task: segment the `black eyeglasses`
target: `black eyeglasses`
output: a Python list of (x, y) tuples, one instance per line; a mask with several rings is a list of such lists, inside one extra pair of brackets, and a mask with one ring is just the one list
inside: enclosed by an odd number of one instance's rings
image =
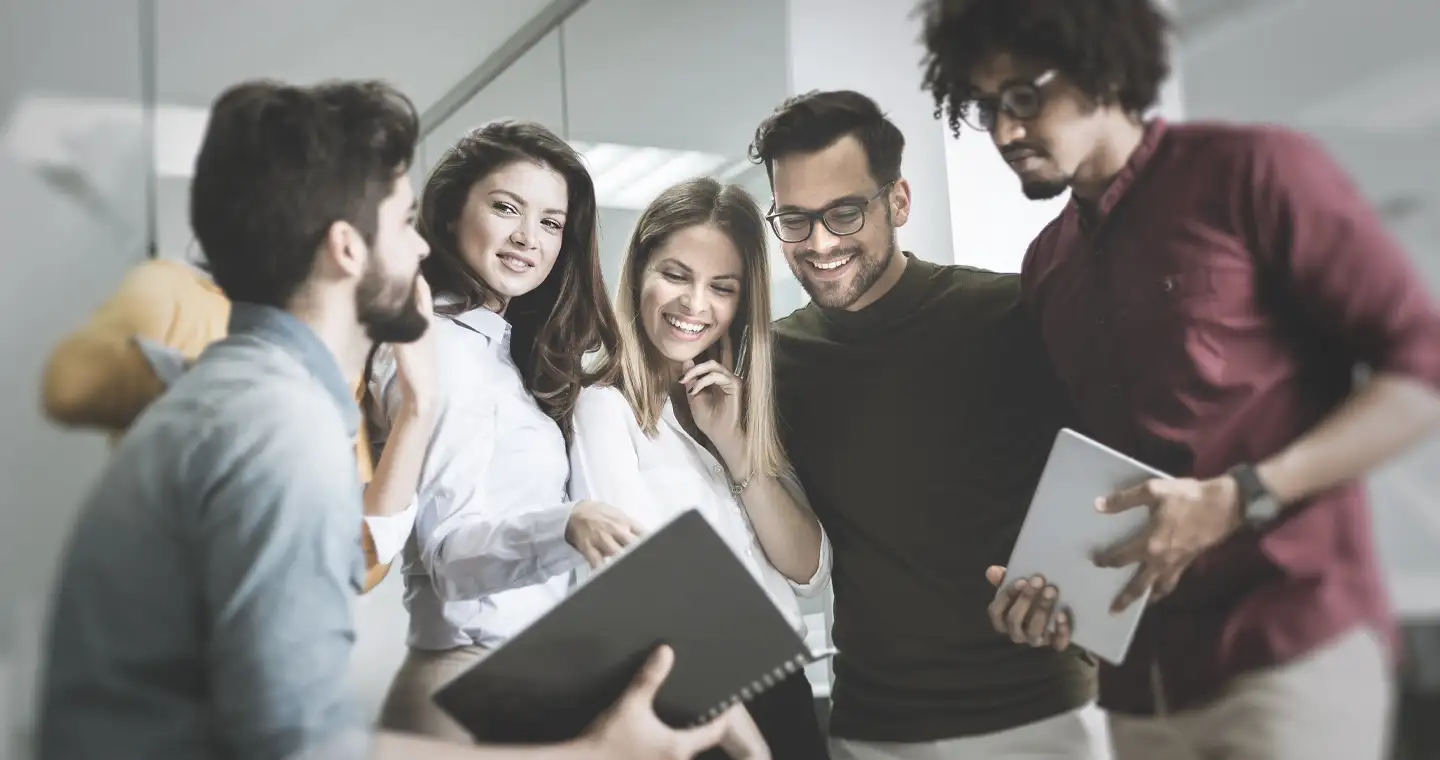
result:
[(1052, 69), (1041, 74), (1031, 81), (1010, 84), (1003, 88), (997, 96), (974, 97), (962, 104), (959, 114), (964, 123), (981, 132), (992, 132), (1000, 111), (1017, 120), (1029, 120), (1037, 117), (1044, 104), (1042, 89), (1054, 79), (1057, 72)]
[(862, 203), (847, 201), (837, 203), (819, 211), (789, 211), (772, 213), (766, 216), (775, 234), (782, 242), (791, 244), (803, 242), (811, 236), (815, 222), (820, 221), (829, 232), (837, 236), (850, 236), (863, 229), (867, 207), (887, 192), (894, 185), (892, 181), (883, 184), (877, 192)]

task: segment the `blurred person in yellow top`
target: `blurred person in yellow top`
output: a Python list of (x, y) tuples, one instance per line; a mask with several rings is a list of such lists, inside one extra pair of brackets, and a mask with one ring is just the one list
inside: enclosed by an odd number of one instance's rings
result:
[[(130, 271), (116, 291), (80, 327), (62, 339), (47, 359), (42, 386), (42, 407), (47, 418), (62, 426), (106, 431), (115, 440), (207, 346), (226, 335), (231, 304), (198, 263), (156, 257), (143, 262)], [(368, 527), (362, 526), (362, 540), (366, 563), (365, 593), (385, 579), (391, 565), (379, 563)], [(374, 468), (364, 424), (357, 435), (356, 458), (362, 483), (370, 483)], [(356, 378), (357, 399), (363, 388)]]

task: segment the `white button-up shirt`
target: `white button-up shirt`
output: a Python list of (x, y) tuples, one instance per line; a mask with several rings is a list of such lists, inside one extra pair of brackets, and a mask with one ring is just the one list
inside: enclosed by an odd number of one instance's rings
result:
[[(829, 578), (832, 560), (830, 543), (822, 529), (819, 566), (814, 576), (804, 584), (792, 583), (773, 567), (763, 552), (741, 500), (731, 492), (730, 482), (722, 464), (684, 429), (667, 400), (655, 438), (644, 434), (622, 392), (612, 387), (590, 387), (581, 392), (575, 413), (570, 458), (571, 467), (570, 498), (602, 501), (622, 510), (648, 530), (654, 530), (687, 509), (697, 508), (732, 549), (801, 636), (806, 634), (795, 593), (808, 597), (820, 593)], [(783, 484), (794, 499), (809, 506), (797, 481), (784, 477)]]
[[(563, 537), (574, 502), (567, 500), (568, 457), (561, 430), (527, 392), (509, 351), (509, 324), (495, 311), (476, 309), (453, 318), (437, 317), (434, 322), (439, 404), (437, 422), (422, 469), (415, 503), (397, 516), (367, 519), (381, 562), (389, 561), (402, 548), (406, 606), (410, 614), (409, 645), (434, 650), (474, 644), (493, 649), (565, 597), (573, 570), (584, 561)], [(393, 351), (386, 345), (377, 352), (369, 379), (371, 397), (383, 401), (385, 413), (368, 415), (378, 423), (372, 439), (378, 450), (401, 403)]]

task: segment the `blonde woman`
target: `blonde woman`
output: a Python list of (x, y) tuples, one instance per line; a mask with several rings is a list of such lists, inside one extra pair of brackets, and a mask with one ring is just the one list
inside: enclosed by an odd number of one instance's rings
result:
[[(622, 270), (616, 307), (620, 335), (618, 379), (582, 390), (576, 407), (571, 455), (570, 497), (615, 504), (648, 531), (692, 506), (700, 509), (802, 636), (805, 630), (795, 594), (817, 594), (829, 578), (829, 543), (792, 475), (778, 436), (772, 396), (770, 312), (765, 223), (753, 199), (741, 188), (697, 178), (665, 190), (643, 213), (633, 234)], [(775, 757), (800, 760), (827, 756), (814, 710), (813, 693), (801, 672), (749, 702), (749, 710)]]

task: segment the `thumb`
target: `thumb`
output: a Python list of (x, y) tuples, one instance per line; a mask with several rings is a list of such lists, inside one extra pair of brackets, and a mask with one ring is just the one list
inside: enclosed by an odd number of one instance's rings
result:
[(717, 745), (723, 740), (728, 729), (728, 722), (723, 719), (715, 719), (704, 725), (695, 728), (675, 730), (676, 743), (682, 757), (693, 757)]
[(988, 581), (994, 586), (998, 588), (1003, 583), (1005, 576), (1005, 567), (1001, 566), (991, 566), (986, 569), (985, 574)]
[(653, 702), (654, 697), (667, 678), (673, 666), (674, 658), (673, 650), (666, 645), (660, 645), (650, 655), (627, 689), (624, 700), (642, 700), (648, 705)]

